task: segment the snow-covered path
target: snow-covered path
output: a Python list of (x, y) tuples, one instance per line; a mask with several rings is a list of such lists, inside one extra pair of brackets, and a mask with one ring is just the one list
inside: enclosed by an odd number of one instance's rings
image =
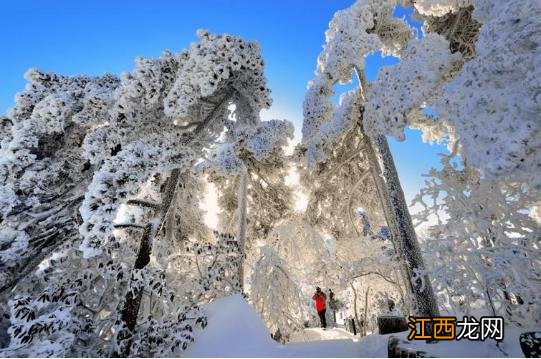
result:
[[(325, 330), (318, 328), (309, 328), (294, 335), (290, 343), (283, 346), (272, 339), (264, 323), (250, 305), (238, 294), (218, 300), (204, 307), (209, 319), (206, 329), (198, 332), (194, 343), (182, 355), (186, 357), (387, 357), (387, 344), (389, 335), (371, 335), (361, 338), (355, 337), (345, 330), (338, 328), (332, 328)], [(412, 344), (415, 350), (425, 351), (436, 357), (500, 357), (505, 356), (503, 352), (495, 346), (495, 342), (489, 339), (483, 342), (467, 341), (443, 341), (434, 346), (421, 341)], [(520, 332), (526, 329), (506, 330), (506, 336), (502, 347), (509, 357), (522, 357), (518, 339)], [(408, 332), (394, 334), (400, 338), (405, 339)]]
[(345, 330), (338, 328), (330, 328), (326, 330), (319, 328), (308, 328), (303, 331), (295, 334), (290, 343), (284, 346), (285, 351), (291, 356), (332, 357), (359, 357), (361, 354), (358, 339)]
[(331, 328), (324, 330), (320, 328), (307, 328), (302, 332), (294, 333), (291, 339), (291, 342), (305, 342), (309, 341), (332, 340), (336, 340), (347, 339), (355, 341), (358, 341), (358, 337), (353, 336), (352, 334), (343, 329), (339, 328)]

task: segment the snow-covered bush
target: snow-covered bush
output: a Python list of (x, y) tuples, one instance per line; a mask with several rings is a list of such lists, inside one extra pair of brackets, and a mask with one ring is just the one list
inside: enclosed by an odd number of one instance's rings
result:
[(251, 277), (251, 291), (250, 300), (255, 309), (261, 316), (267, 325), (271, 333), (286, 342), (292, 332), (303, 328), (303, 324), (307, 317), (306, 306), (306, 300), (302, 296), (300, 289), (292, 277), (284, 260), (269, 246), (264, 246), (259, 248), (258, 258), (255, 263), (254, 270)]
[(214, 232), (215, 240), (207, 242), (185, 241), (179, 249), (178, 259), (176, 259), (175, 272), (180, 277), (176, 281), (179, 287), (176, 292), (185, 297), (187, 302), (198, 304), (207, 303), (215, 299), (236, 293), (241, 292), (239, 273), (239, 267), (242, 263), (243, 256), (237, 240), (232, 235)]

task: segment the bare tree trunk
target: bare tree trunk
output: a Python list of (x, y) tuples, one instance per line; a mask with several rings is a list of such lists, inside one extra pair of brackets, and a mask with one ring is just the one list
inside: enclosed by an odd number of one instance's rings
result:
[[(434, 317), (439, 315), (437, 304), (429, 278), (425, 275), (412, 281), (417, 271), (423, 271), (425, 267), (412, 221), (392, 156), (385, 136), (381, 135), (370, 137), (365, 133), (361, 123), (362, 134), (365, 139), (365, 147), (371, 166), (371, 170), (390, 231), (395, 249), (403, 261), (407, 282), (415, 299), (417, 314), (421, 316)], [(356, 70), (361, 86), (361, 94), (368, 88), (368, 84), (363, 73), (357, 69)]]
[(354, 309), (355, 323), (356, 321), (358, 328), (359, 326), (359, 332), (360, 334), (362, 330), (357, 309), (357, 292), (354, 286), (354, 285), (353, 281), (350, 285), (352, 289), (354, 295), (353, 306), (354, 304)]
[[(237, 234), (239, 246), (241, 253), (244, 259), (245, 251), (246, 221), (247, 209), (247, 174), (245, 170), (240, 174), (240, 178), (238, 190), (238, 227)], [(239, 267), (239, 283), (242, 292), (244, 289), (244, 260), (241, 260)]]

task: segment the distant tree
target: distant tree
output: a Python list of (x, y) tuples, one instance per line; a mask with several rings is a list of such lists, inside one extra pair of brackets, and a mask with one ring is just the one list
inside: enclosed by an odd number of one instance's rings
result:
[[(230, 120), (225, 137), (225, 142), (214, 149), (207, 160), (201, 164), (201, 168), (209, 175), (209, 180), (221, 189), (218, 193), (222, 224), (225, 231), (235, 230), (241, 249), (245, 257), (257, 239), (263, 239), (278, 220), (288, 215), (291, 205), (291, 189), (284, 184), (287, 168), (287, 159), (282, 148), (287, 145), (287, 140), (293, 137), (293, 126), (290, 122), (277, 120), (261, 121), (258, 115), (244, 119), (246, 112), (236, 108), (233, 114), (234, 120)], [(241, 287), (244, 279), (244, 263), (241, 268)]]

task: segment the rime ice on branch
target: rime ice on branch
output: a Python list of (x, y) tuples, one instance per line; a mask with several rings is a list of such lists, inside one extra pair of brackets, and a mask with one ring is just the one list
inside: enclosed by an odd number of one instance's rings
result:
[[(87, 184), (91, 177), (94, 169), (86, 160), (82, 144), (86, 135), (95, 126), (103, 125), (108, 119), (107, 110), (113, 100), (113, 93), (120, 83), (115, 76), (90, 77), (82, 76), (66, 77), (31, 69), (24, 75), (28, 82), (24, 91), (16, 95), (16, 105), (1, 122), (3, 136), (0, 145), (0, 226), (3, 256), (10, 256), (0, 262), (0, 291), (10, 288), (21, 278), (34, 270), (41, 260), (62, 243), (72, 241), (77, 235), (77, 211)], [(8, 238), (26, 238), (16, 242)]]

